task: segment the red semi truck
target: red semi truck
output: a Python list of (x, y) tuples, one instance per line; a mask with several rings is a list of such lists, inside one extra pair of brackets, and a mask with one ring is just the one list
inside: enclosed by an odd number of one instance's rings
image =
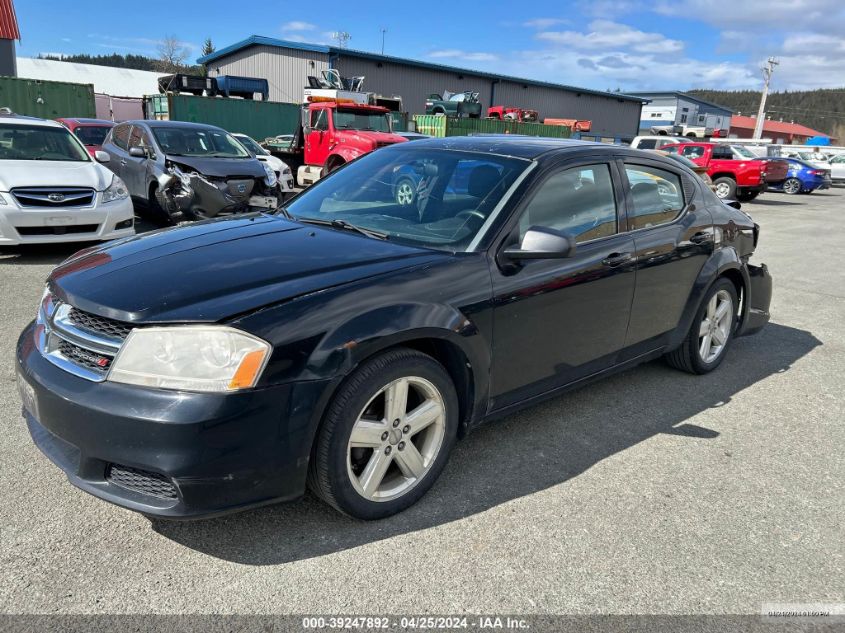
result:
[(662, 151), (680, 154), (707, 169), (707, 173), (712, 179), (716, 195), (722, 199), (735, 199), (741, 201), (751, 201), (770, 186), (787, 179), (788, 165), (783, 161), (756, 161), (753, 156), (746, 158), (736, 153), (730, 145), (717, 143), (692, 142), (662, 146)]

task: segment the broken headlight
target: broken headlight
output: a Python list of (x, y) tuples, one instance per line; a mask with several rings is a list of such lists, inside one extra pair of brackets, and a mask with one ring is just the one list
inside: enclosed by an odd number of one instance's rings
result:
[(277, 178), (275, 173), (271, 167), (267, 163), (261, 162), (263, 167), (266, 175), (264, 182), (269, 187), (274, 187), (277, 183)]
[(127, 198), (129, 195), (128, 191), (124, 183), (117, 175), (113, 175), (112, 181), (108, 188), (103, 191), (103, 197), (102, 199), (104, 203)]
[(201, 326), (187, 325), (185, 326), (137, 328), (131, 331), (114, 362), (108, 377), (109, 381), (166, 389), (208, 392), (227, 392), (254, 387), (270, 355), (271, 345), (256, 337), (231, 327), (215, 325)]

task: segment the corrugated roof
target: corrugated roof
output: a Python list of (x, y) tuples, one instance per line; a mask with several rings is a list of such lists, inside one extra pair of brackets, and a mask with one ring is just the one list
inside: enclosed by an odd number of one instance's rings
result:
[[(815, 136), (830, 136), (826, 134), (815, 130), (800, 124), (778, 121), (764, 120), (763, 132), (798, 135), (810, 137)], [(734, 115), (731, 120), (731, 127), (750, 129), (754, 130), (756, 123), (756, 117)]]
[(13, 2), (13, 0), (0, 0), (0, 39), (16, 40), (20, 40), (20, 33)]
[(157, 79), (164, 74), (154, 72), (89, 64), (73, 63), (64, 61), (17, 57), (17, 73), (19, 77), (39, 80), (62, 81), (85, 84), (93, 84), (95, 93), (124, 97), (138, 97), (158, 93)]
[(572, 86), (469, 69), (420, 61), (411, 59), (377, 54), (358, 50), (284, 40), (262, 36), (254, 35), (210, 54), (197, 59), (197, 63), (206, 64), (249, 47), (262, 45), (271, 47), (318, 52), (335, 56), (343, 55), (383, 62), (419, 67), (461, 74), (466, 74), (501, 81), (510, 81), (528, 85), (552, 88), (622, 100), (643, 103), (649, 100), (627, 94), (599, 91)]

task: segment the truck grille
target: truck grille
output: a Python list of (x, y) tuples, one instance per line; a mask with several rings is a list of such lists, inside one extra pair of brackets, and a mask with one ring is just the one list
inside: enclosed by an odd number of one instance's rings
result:
[(174, 484), (166, 477), (160, 474), (117, 464), (112, 464), (107, 468), (106, 479), (117, 486), (146, 495), (164, 499), (177, 500), (177, 493)]
[(42, 207), (54, 208), (91, 206), (96, 192), (90, 188), (68, 187), (27, 187), (25, 188), (12, 188), (11, 193), (22, 207)]

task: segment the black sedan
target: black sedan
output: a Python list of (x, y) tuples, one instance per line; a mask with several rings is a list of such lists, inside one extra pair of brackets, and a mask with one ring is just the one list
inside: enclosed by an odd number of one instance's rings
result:
[[(241, 215), (142, 235), (82, 251), (52, 271), (35, 321), (20, 335), (17, 368), (26, 423), (36, 444), (77, 486), (101, 498), (148, 515), (175, 518), (206, 516), (299, 497), (307, 486), (336, 509), (365, 520), (385, 517), (410, 506), (430, 488), (444, 467), (455, 441), (479, 424), (607, 374), (662, 356), (676, 368), (703, 375), (721, 364), (734, 337), (760, 330), (768, 321), (772, 281), (765, 266), (750, 265), (759, 230), (747, 214), (723, 204), (687, 167), (656, 155), (609, 145), (508, 137), (427, 139), (386, 148), (350, 163), (304, 192), (275, 214)], [(398, 204), (393, 193), (396, 172), (410, 169), (418, 173), (412, 204)]]

